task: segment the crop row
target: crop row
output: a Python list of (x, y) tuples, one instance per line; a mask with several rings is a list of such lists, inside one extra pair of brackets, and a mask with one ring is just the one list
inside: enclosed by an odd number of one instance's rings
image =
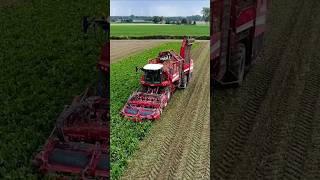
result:
[(128, 159), (132, 156), (133, 152), (138, 149), (138, 145), (139, 141), (145, 137), (152, 126), (152, 123), (149, 121), (140, 123), (136, 123), (128, 121), (121, 117), (119, 113), (123, 107), (131, 93), (136, 90), (139, 86), (139, 84), (141, 73), (135, 73), (135, 66), (141, 67), (146, 64), (148, 59), (156, 57), (160, 51), (167, 50), (175, 50), (177, 53), (180, 47), (180, 42), (171, 42), (169, 43), (162, 44), (157, 47), (150, 49), (144, 51), (135, 55), (127, 57), (118, 62), (111, 65), (111, 81), (110, 85), (111, 91), (111, 154), (112, 176), (113, 179), (118, 179), (123, 172), (127, 164)]
[(179, 36), (187, 36), (200, 37), (204, 38), (205, 37), (209, 37), (209, 26), (207, 25), (111, 25), (111, 38), (117, 39), (122, 38), (130, 39), (132, 37), (136, 39), (150, 37), (150, 38), (165, 37), (167, 38)]
[(40, 1), (18, 1), (13, 7), (0, 9), (0, 32), (1, 36), (0, 51), (0, 141), (0, 179), (38, 179), (38, 174), (31, 167), (31, 160), (38, 147), (44, 144), (54, 126), (55, 121), (65, 104), (69, 104), (74, 96), (82, 92), (88, 84), (94, 82), (97, 78), (95, 69), (100, 50), (91, 33), (84, 44), (81, 28), (81, 19), (84, 15), (93, 16), (98, 15), (106, 2), (102, 0), (86, 1), (58, 1), (42, 0)]

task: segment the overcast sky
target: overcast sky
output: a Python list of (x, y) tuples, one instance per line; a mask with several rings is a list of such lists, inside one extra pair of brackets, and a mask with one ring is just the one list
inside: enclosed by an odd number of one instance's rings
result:
[(201, 11), (203, 7), (210, 7), (210, 0), (111, 0), (110, 5), (111, 3), (111, 16), (130, 16), (132, 13), (136, 16), (182, 16), (201, 15)]

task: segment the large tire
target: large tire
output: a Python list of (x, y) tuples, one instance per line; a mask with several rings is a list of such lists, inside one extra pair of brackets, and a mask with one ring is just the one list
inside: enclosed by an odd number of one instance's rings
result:
[(191, 71), (188, 75), (188, 81), (187, 79), (188, 83), (189, 83), (192, 77), (192, 73)]
[(166, 90), (168, 93), (167, 92), (168, 103), (170, 101), (171, 97), (171, 95), (170, 88), (166, 88)]
[(245, 70), (246, 56), (246, 48), (244, 44), (239, 44), (239, 56), (241, 57), (239, 57), (241, 60), (241, 65), (239, 69), (239, 73), (240, 72), (238, 77), (239, 77), (238, 85), (241, 86), (242, 83), (244, 79)]
[(165, 93), (166, 91), (168, 101), (165, 103), (164, 107), (166, 107), (171, 98), (171, 95), (170, 88), (167, 87), (165, 90)]
[(238, 50), (235, 55), (232, 61), (231, 66), (231, 71), (233, 75), (234, 75), (237, 80), (236, 79), (236, 84), (237, 86), (241, 86), (242, 83), (244, 78), (245, 70), (246, 52), (246, 48), (244, 44), (240, 43), (238, 45)]
[(187, 87), (188, 83), (187, 82), (188, 80), (187, 75), (184, 75), (183, 78), (183, 84), (182, 89), (185, 89)]

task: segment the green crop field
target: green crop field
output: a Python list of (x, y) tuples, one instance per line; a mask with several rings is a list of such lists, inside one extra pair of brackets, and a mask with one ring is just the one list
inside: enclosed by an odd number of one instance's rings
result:
[(209, 37), (210, 29), (209, 30), (209, 25), (156, 25), (130, 24), (132, 25), (127, 24), (121, 25), (123, 24), (111, 24), (111, 38), (135, 37), (139, 37), (152, 36), (155, 38), (158, 36), (198, 36)]
[[(116, 63), (111, 64), (111, 81), (110, 85), (111, 91), (111, 153), (112, 179), (118, 179), (127, 165), (127, 161), (133, 153), (138, 147), (139, 141), (145, 137), (152, 125), (151, 121), (140, 123), (136, 123), (128, 121), (120, 116), (120, 112), (126, 102), (128, 98), (139, 86), (141, 73), (135, 73), (135, 66), (141, 67), (146, 64), (148, 59), (156, 57), (160, 51), (173, 49), (177, 52), (180, 48), (181, 42), (169, 42), (171, 43), (166, 43), (159, 46), (125, 58), (120, 61)], [(199, 44), (195, 44), (195, 48), (196, 46)]]
[(31, 161), (37, 148), (44, 144), (54, 126), (56, 119), (66, 104), (70, 104), (74, 96), (81, 93), (89, 83), (95, 82), (97, 76), (95, 68), (99, 55), (100, 48), (93, 35), (89, 35), (85, 45), (81, 28), (81, 19), (84, 15), (101, 17), (102, 11), (107, 11), (105, 0), (82, 1), (78, 0), (71, 1), (65, 0), (54, 1), (48, 0), (40, 0), (38, 1), (17, 1), (10, 7), (4, 7), (0, 5), (0, 42), (0, 139), (0, 179), (39, 179), (37, 172), (32, 169)]

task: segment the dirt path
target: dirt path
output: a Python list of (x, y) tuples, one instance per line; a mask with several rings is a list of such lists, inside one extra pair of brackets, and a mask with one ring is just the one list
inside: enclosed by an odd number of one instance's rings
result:
[(163, 113), (162, 118), (158, 121), (154, 122), (153, 127), (145, 140), (141, 141), (140, 148), (129, 162), (127, 170), (121, 179), (209, 179), (209, 161), (210, 157), (209, 152), (209, 134), (210, 130), (209, 117), (209, 110), (210, 106), (209, 101), (210, 92), (209, 87), (209, 42), (201, 43), (199, 48), (195, 49), (192, 53), (195, 64), (194, 76), (187, 89), (183, 90), (178, 90), (173, 97)]
[[(169, 39), (162, 39), (164, 40), (158, 39), (160, 40), (111, 40), (111, 53), (110, 51), (111, 63), (112, 63), (116, 62), (129, 55), (140, 52), (147, 49), (150, 49), (154, 47), (163, 43), (170, 42), (181, 42), (181, 40)], [(206, 40), (197, 40), (197, 42), (206, 42)]]
[(116, 62), (122, 58), (144, 50), (152, 48), (162, 43), (168, 42), (168, 40), (111, 40), (111, 50), (110, 54), (111, 62), (112, 63)]
[(218, 179), (319, 179), (320, 166), (319, 141), (319, 131), (320, 65), (320, 15), (316, 12), (320, 7), (320, 2), (313, 0), (307, 1), (286, 0), (279, 2), (274, 1), (269, 22), (270, 28), (264, 55), (248, 75), (243, 87), (238, 89), (216, 90), (213, 102), (213, 127), (212, 132), (213, 142), (212, 177)]

